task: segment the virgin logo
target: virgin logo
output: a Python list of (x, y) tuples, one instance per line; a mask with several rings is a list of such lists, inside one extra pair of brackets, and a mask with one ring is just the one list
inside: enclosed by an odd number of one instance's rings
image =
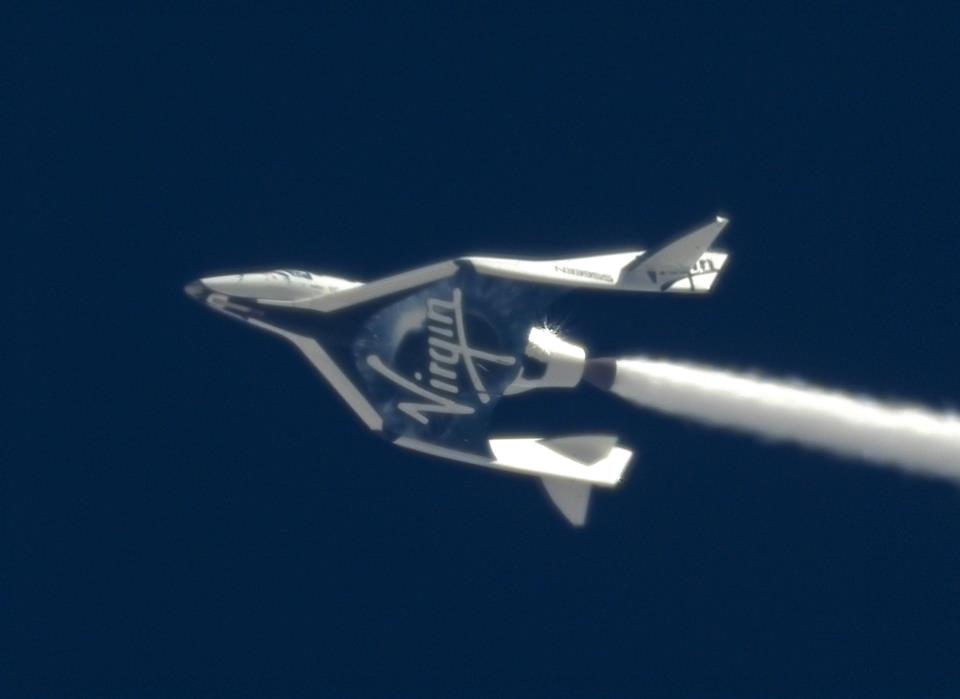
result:
[[(463, 364), (473, 388), (482, 404), (489, 402), (490, 396), (478, 372), (478, 362), (487, 362), (509, 367), (516, 363), (516, 357), (495, 354), (470, 347), (467, 339), (462, 308), (462, 294), (460, 288), (455, 288), (450, 301), (434, 298), (427, 299), (427, 317), (429, 369), (429, 385), (433, 390), (399, 374), (385, 364), (379, 356), (372, 354), (365, 357), (368, 365), (392, 383), (421, 398), (427, 402), (402, 402), (397, 405), (400, 410), (423, 425), (429, 422), (428, 414), (467, 415), (475, 412), (475, 408), (457, 401), (452, 397), (459, 394), (459, 366)], [(418, 371), (415, 375), (417, 382), (423, 379)]]

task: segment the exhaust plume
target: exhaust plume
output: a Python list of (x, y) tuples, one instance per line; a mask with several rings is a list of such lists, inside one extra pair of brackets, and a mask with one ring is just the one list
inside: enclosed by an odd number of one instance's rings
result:
[(732, 429), (764, 438), (783, 441), (844, 456), (895, 466), (908, 471), (960, 480), (960, 418), (953, 414), (939, 413), (917, 406), (887, 403), (797, 383), (777, 381), (742, 373), (736, 373), (694, 365), (638, 357), (615, 360), (601, 359), (589, 361), (584, 377), (592, 383), (640, 406), (714, 426)]

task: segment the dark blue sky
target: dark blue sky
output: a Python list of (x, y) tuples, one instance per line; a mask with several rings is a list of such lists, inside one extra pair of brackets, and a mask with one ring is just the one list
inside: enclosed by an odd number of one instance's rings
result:
[(956, 697), (960, 692), (960, 497), (953, 487), (655, 417), (588, 390), (505, 402), (497, 423), (526, 429), (535, 419), (618, 432), (640, 455), (622, 489), (596, 496), (589, 528), (573, 531), (555, 514), (536, 483), (400, 453), (369, 435), (290, 347), (197, 308), (180, 290), (192, 278), (222, 270), (288, 265), (365, 280), (467, 252), (548, 256), (645, 247), (724, 211), (733, 220), (723, 243), (734, 257), (715, 294), (704, 299), (587, 295), (564, 298), (554, 316), (595, 354), (644, 353), (744, 368), (943, 407), (960, 405), (956, 269), (960, 259), (959, 12), (890, 3), (815, 10), (809, 5), (563, 9), (554, 4), (393, 10), (321, 6), (219, 10), (89, 9), (51, 2), (8, 17), (4, 47), (4, 234), (10, 332), (4, 333), (7, 401), (0, 494), (0, 681), (9, 697), (411, 696)]

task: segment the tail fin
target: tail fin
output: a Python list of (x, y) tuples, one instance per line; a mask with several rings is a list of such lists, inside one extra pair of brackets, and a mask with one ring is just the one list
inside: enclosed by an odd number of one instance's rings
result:
[[(582, 527), (586, 521), (592, 487), (591, 483), (554, 477), (542, 477), (542, 482), (549, 497), (563, 515), (573, 526)], [(541, 440), (552, 451), (573, 459), (585, 465), (595, 465), (607, 457), (616, 444), (617, 437), (607, 435), (578, 435)]]
[(706, 291), (711, 287), (720, 269), (726, 262), (727, 254), (706, 251), (728, 224), (728, 219), (717, 215), (716, 220), (657, 249), (645, 253), (623, 267), (617, 286), (628, 289), (667, 291)]
[(589, 483), (558, 478), (548, 477), (542, 477), (542, 482), (549, 497), (568, 521), (573, 525), (579, 527), (585, 525), (592, 487)]

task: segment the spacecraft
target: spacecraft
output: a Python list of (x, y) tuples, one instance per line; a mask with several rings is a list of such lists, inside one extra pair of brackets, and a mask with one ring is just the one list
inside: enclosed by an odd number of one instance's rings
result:
[(430, 456), (540, 478), (551, 501), (574, 527), (585, 524), (592, 487), (615, 487), (623, 477), (633, 453), (610, 434), (576, 434), (545, 436), (499, 436), (487, 434), (489, 418), (500, 400), (528, 391), (573, 388), (582, 381), (607, 388), (615, 368), (608, 359), (588, 359), (584, 349), (559, 337), (540, 323), (553, 300), (564, 291), (586, 289), (628, 292), (709, 293), (729, 256), (710, 247), (729, 222), (719, 215), (716, 219), (655, 249), (557, 260), (531, 260), (476, 256), (457, 258), (365, 283), (305, 271), (287, 269), (206, 277), (185, 285), (186, 294), (212, 309), (287, 340), (296, 347), (370, 430), (402, 448)]

